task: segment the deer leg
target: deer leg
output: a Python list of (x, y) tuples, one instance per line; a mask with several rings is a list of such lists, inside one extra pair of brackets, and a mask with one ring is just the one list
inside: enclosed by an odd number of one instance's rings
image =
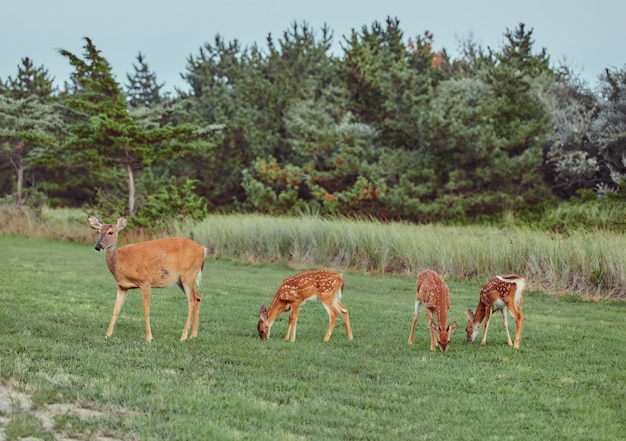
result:
[[(506, 315), (507, 308), (503, 308), (501, 309), (502, 315), (502, 323), (506, 333), (507, 339), (507, 344), (512, 347), (513, 343), (511, 339), (508, 327), (507, 313)], [(516, 322), (517, 324), (517, 320), (516, 318)]]
[(188, 314), (182, 333), (180, 341), (183, 341), (187, 339), (195, 307), (194, 306), (195, 301), (194, 298), (193, 293), (190, 293), (189, 287), (182, 282), (181, 281), (180, 286), (187, 297), (188, 301)]
[(348, 310), (341, 302), (338, 302), (339, 311), (341, 314), (344, 321), (346, 327), (347, 337), (350, 340), (354, 339), (353, 338), (349, 317)]
[(514, 348), (519, 349), (521, 341), (522, 332), (524, 320), (523, 314), (521, 308), (519, 308), (514, 315), (514, 317), (516, 325), (516, 333), (515, 337)]
[(150, 307), (151, 289), (150, 285), (141, 287), (144, 314), (146, 329), (146, 341), (151, 342), (153, 339), (151, 331), (150, 320)]
[(324, 338), (324, 342), (328, 342), (330, 338), (335, 325), (338, 313), (338, 309), (336, 305), (332, 305), (332, 307), (328, 307), (325, 303), (324, 305), (325, 307), (329, 316), (329, 325)]
[(482, 345), (486, 345), (487, 334), (490, 320), (491, 314), (492, 313), (491, 308), (486, 308), (485, 315), (485, 322), (481, 344)]
[(199, 325), (199, 319), (202, 296), (194, 289), (192, 291), (192, 297), (194, 300), (194, 310), (193, 325), (192, 329), (191, 338), (197, 337)]
[(416, 324), (418, 320), (419, 311), (421, 303), (420, 301), (416, 301), (415, 303), (415, 307), (413, 316), (413, 320), (410, 334), (408, 342), (410, 344), (412, 344), (414, 340), (414, 334), (416, 326)]
[(428, 321), (428, 327), (430, 332), (431, 338), (431, 343), (430, 350), (433, 351), (435, 350), (438, 344), (433, 327), (432, 313), (431, 313), (430, 309), (426, 308), (426, 314)]
[(112, 317), (106, 333), (106, 338), (111, 336), (118, 316), (124, 303), (126, 296), (128, 290), (122, 288), (118, 286), (116, 302), (115, 303)]
[(294, 303), (291, 307), (291, 311), (289, 316), (287, 332), (285, 336), (285, 341), (291, 340), (291, 342), (295, 342), (296, 336), (296, 328), (297, 320), (299, 312), (300, 304)]
[(198, 320), (197, 314), (199, 306), (199, 302), (198, 298), (202, 299), (194, 289), (193, 280), (186, 284), (181, 278), (178, 283), (178, 285), (185, 294), (188, 300), (188, 314), (182, 333), (180, 341), (183, 341), (187, 339), (189, 330), (193, 320), (192, 338), (197, 336)]
[(199, 314), (200, 302), (202, 298), (198, 292), (194, 288), (194, 279), (184, 281), (181, 278), (177, 284), (187, 297), (188, 301), (188, 315), (181, 337), (181, 341), (186, 341), (190, 327), (192, 328), (191, 339), (197, 336), (199, 324)]

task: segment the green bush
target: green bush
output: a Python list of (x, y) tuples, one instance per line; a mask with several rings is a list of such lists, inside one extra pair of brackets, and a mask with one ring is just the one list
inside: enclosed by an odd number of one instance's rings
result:
[(175, 222), (181, 222), (190, 220), (195, 221), (199, 221), (203, 219), (207, 216), (207, 200), (197, 195), (194, 191), (198, 181), (190, 179), (186, 179), (182, 184), (174, 183), (159, 189), (154, 193), (148, 196), (144, 204), (134, 218), (134, 222), (138, 225), (150, 231), (166, 231), (170, 229), (170, 225)]

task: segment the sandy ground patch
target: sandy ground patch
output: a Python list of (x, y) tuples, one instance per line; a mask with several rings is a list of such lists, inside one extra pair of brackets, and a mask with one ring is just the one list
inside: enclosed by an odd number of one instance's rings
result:
[[(94, 420), (106, 417), (107, 413), (99, 410), (84, 408), (74, 404), (68, 403), (58, 403), (47, 405), (42, 408), (34, 408), (30, 395), (19, 391), (9, 385), (0, 383), (0, 441), (6, 440), (5, 429), (9, 424), (12, 417), (18, 414), (28, 414), (35, 417), (40, 421), (41, 431), (54, 434), (57, 441), (76, 440), (76, 437), (70, 437), (70, 435), (58, 430), (55, 423), (55, 417), (62, 415), (70, 415), (85, 420)], [(121, 441), (133, 439), (133, 437), (123, 438), (114, 438), (106, 436), (97, 435), (89, 438), (98, 441)], [(34, 441), (39, 438), (21, 438), (26, 441)]]

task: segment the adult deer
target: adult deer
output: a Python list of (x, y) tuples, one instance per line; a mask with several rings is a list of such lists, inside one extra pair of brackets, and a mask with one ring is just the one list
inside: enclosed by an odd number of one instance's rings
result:
[[(502, 314), (502, 323), (507, 335), (507, 342), (509, 346), (513, 345), (515, 349), (520, 347), (521, 338), (524, 319), (522, 311), (523, 295), (525, 287), (525, 280), (517, 274), (507, 274), (499, 276), (498, 275), (484, 284), (481, 290), (479, 301), (475, 314), (470, 310), (467, 311), (468, 322), (466, 326), (467, 338), (467, 342), (473, 342), (478, 332), (481, 323), (485, 318), (485, 323), (481, 345), (486, 345), (487, 333), (491, 315), (495, 311), (500, 310)], [(511, 340), (509, 332), (506, 312), (507, 308), (514, 318), (516, 326), (516, 332), (514, 344)]]
[[(457, 327), (456, 321), (447, 326), (447, 314), (451, 305), (449, 289), (446, 283), (435, 271), (429, 270), (424, 270), (418, 274), (416, 284), (416, 297), (413, 321), (409, 338), (408, 343), (412, 344), (414, 340), (414, 334), (421, 304), (424, 303), (426, 307), (426, 316), (428, 320), (431, 337), (431, 343), (430, 350), (435, 351), (437, 344), (442, 352), (446, 352), (448, 348), (450, 339), (450, 335)], [(433, 322), (433, 313), (437, 318), (438, 323)]]
[(117, 284), (117, 295), (112, 318), (106, 333), (107, 339), (111, 335), (129, 289), (139, 288), (142, 292), (147, 341), (152, 341), (150, 322), (150, 309), (151, 287), (160, 288), (177, 283), (188, 299), (188, 315), (180, 340), (186, 340), (193, 319), (191, 338), (196, 337), (198, 331), (201, 295), (196, 291), (194, 285), (199, 284), (207, 249), (189, 238), (166, 238), (136, 243), (117, 248), (118, 232), (126, 226), (126, 220), (123, 216), (118, 219), (116, 224), (105, 224), (92, 215), (88, 219), (91, 226), (99, 231), (98, 238), (94, 248), (98, 251), (105, 250), (106, 263)]
[(329, 316), (329, 325), (324, 338), (324, 343), (330, 339), (338, 315), (340, 313), (345, 323), (348, 340), (353, 339), (347, 308), (340, 301), (344, 284), (342, 276), (336, 272), (320, 270), (304, 272), (284, 280), (278, 289), (268, 309), (263, 304), (260, 309), (260, 319), (258, 323), (258, 330), (261, 340), (269, 340), (271, 326), (280, 313), (291, 310), (289, 317), (285, 341), (295, 342), (296, 336), (296, 327), (299, 310), (303, 302), (316, 298), (322, 302)]

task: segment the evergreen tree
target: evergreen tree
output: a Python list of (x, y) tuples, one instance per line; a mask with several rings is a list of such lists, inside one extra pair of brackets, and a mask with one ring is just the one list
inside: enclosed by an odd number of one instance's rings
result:
[(360, 33), (353, 31), (349, 39), (345, 38), (344, 53), (342, 64), (342, 77), (349, 92), (349, 110), (362, 122), (376, 128), (384, 145), (398, 148), (413, 149), (418, 148), (419, 134), (415, 129), (415, 120), (427, 104), (433, 88), (444, 73), (440, 68), (434, 68), (434, 54), (432, 50), (432, 35), (428, 33), (405, 42), (403, 33), (400, 29), (399, 20), (388, 17), (384, 25), (374, 21), (371, 28), (363, 27)]
[(276, 91), (292, 89), (290, 93), (276, 96), (284, 102), (280, 116), (281, 125), (280, 129), (286, 142), (281, 149), (259, 159), (244, 171), (244, 182), (249, 204), (264, 211), (281, 213), (299, 211), (304, 209), (329, 213), (358, 213), (363, 211), (364, 199), (374, 199), (376, 192), (368, 177), (367, 164), (375, 160), (371, 146), (376, 131), (357, 121), (348, 109), (348, 91), (338, 75), (338, 61), (327, 54), (330, 47), (330, 35), (324, 27), (321, 40), (316, 41), (305, 26), (301, 31), (295, 25), (276, 46), (270, 43), (269, 72), (273, 84), (284, 85)]
[(546, 188), (542, 174), (543, 152), (542, 145), (545, 135), (550, 131), (550, 119), (543, 104), (533, 89), (533, 83), (542, 76), (555, 77), (554, 73), (549, 66), (549, 61), (544, 48), (537, 55), (532, 52), (533, 47), (532, 30), (527, 31), (523, 23), (513, 31), (507, 30), (505, 44), (500, 52), (491, 52), (491, 59), (480, 72), (480, 78), (490, 86), (495, 94), (496, 106), (492, 124), (500, 144), (492, 156), (493, 186), (509, 196), (506, 202), (501, 205), (501, 210), (516, 209), (529, 205), (540, 204), (546, 196)]
[(269, 110), (271, 98), (268, 88), (268, 82), (259, 72), (263, 67), (263, 57), (258, 48), (253, 47), (249, 50), (243, 50), (237, 41), (227, 42), (218, 34), (212, 43), (206, 43), (200, 50), (199, 55), (187, 57), (187, 71), (183, 76), (189, 84), (191, 92), (181, 94), (181, 104), (187, 111), (186, 117), (196, 123), (202, 122), (224, 126), (223, 138), (212, 151), (210, 162), (203, 158), (197, 158), (193, 165), (193, 176), (200, 177), (197, 189), (216, 205), (221, 206), (237, 205), (246, 198), (242, 186), (242, 170), (258, 156), (263, 156), (265, 149), (278, 143), (279, 135), (267, 124), (272, 115)]
[(134, 71), (133, 75), (127, 74), (127, 83), (125, 87), (126, 96), (129, 104), (132, 108), (143, 107), (152, 107), (155, 105), (160, 104), (162, 100), (161, 93), (164, 83), (158, 84), (156, 74), (150, 71), (145, 59), (144, 55), (140, 52), (137, 57), (137, 64), (133, 64)]
[(32, 188), (30, 192), (32, 197), (38, 190), (36, 189), (35, 168), (49, 162), (53, 156), (52, 147), (57, 144), (63, 130), (63, 125), (59, 115), (53, 105), (55, 99), (54, 94), (53, 80), (43, 66), (35, 67), (30, 58), (23, 58), (15, 78), (9, 76), (0, 95), (0, 155), (3, 159), (1, 168), (10, 167), (15, 175), (15, 201), (18, 208), (25, 200), (25, 184), (30, 181)]
[(601, 182), (600, 175), (600, 159), (598, 146), (591, 139), (591, 128), (597, 113), (597, 98), (577, 80), (568, 73), (564, 73), (563, 77), (555, 81), (549, 80), (538, 88), (539, 97), (550, 116), (552, 128), (544, 140), (544, 174), (546, 181), (555, 195), (564, 198), (575, 196), (580, 189), (593, 189)]
[[(377, 214), (378, 184), (371, 180), (368, 165), (377, 161), (371, 146), (376, 131), (366, 125), (354, 122), (350, 113), (336, 119), (332, 111), (325, 107), (329, 98), (324, 96), (319, 100), (301, 100), (290, 107), (285, 120), (287, 137), (294, 151), (289, 162), (282, 162), (272, 157), (259, 159), (245, 171), (243, 184), (248, 196), (247, 204), (257, 210), (277, 214), (291, 213), (305, 211), (340, 214)], [(333, 90), (326, 90), (330, 95), (334, 95)]]
[(218, 34), (213, 44), (205, 44), (198, 56), (189, 58), (186, 77), (193, 92), (182, 101), (190, 103), (190, 110), (204, 120), (224, 126), (224, 141), (213, 150), (216, 168), (206, 167), (200, 170), (205, 178), (198, 186), (207, 185), (212, 200), (225, 204), (241, 204), (249, 197), (241, 183), (245, 173), (251, 173), (257, 158), (263, 161), (277, 160), (280, 165), (300, 163), (300, 154), (286, 137), (286, 116), (291, 108), (300, 100), (318, 100), (323, 91), (336, 81), (333, 62), (328, 56), (332, 36), (326, 27), (322, 28), (322, 36), (319, 40), (308, 25), (294, 23), (277, 41), (268, 35), (266, 51), (255, 45), (243, 50), (237, 41), (227, 43)]
[[(57, 136), (64, 128), (58, 114), (54, 112), (52, 106), (43, 102), (35, 95), (25, 98), (13, 98), (9, 96), (0, 95), (0, 155), (5, 165), (10, 165), (15, 174), (15, 203), (19, 208), (24, 201), (24, 190), (27, 173), (33, 170), (36, 165), (44, 163), (50, 159), (50, 151), (57, 140)], [(33, 192), (36, 182), (33, 178)]]
[(15, 78), (9, 76), (4, 86), (5, 93), (15, 99), (27, 98), (33, 95), (37, 96), (40, 100), (50, 102), (53, 98), (56, 90), (53, 84), (54, 78), (49, 75), (48, 70), (42, 66), (36, 67), (30, 58), (26, 57), (21, 60), (22, 64), (18, 66), (18, 72)]
[(147, 126), (131, 116), (127, 108), (125, 98), (118, 84), (111, 73), (111, 67), (89, 38), (85, 38), (84, 59), (62, 49), (61, 54), (66, 57), (74, 68), (71, 79), (74, 85), (74, 90), (67, 100), (68, 107), (80, 117), (70, 128), (72, 135), (69, 144), (74, 153), (74, 161), (80, 163), (88, 162), (93, 170), (102, 169), (107, 170), (121, 165), (126, 173), (128, 181), (128, 214), (132, 216), (136, 213), (135, 199), (136, 195), (135, 174), (146, 166), (160, 159), (178, 156), (195, 149), (209, 149), (212, 143), (204, 141), (213, 134), (193, 125)]
[(423, 144), (422, 153), (425, 168), (430, 169), (430, 173), (422, 175), (417, 182), (422, 192), (429, 187), (429, 192), (418, 196), (423, 204), (432, 206), (428, 212), (437, 213), (439, 220), (491, 215), (498, 211), (498, 207), (508, 198), (502, 186), (494, 184), (505, 177), (494, 166), (494, 159), (500, 155), (499, 149), (501, 142), (492, 123), (497, 112), (495, 94), (490, 86), (475, 78), (460, 78), (444, 81), (438, 86), (427, 110), (418, 119)]
[(388, 17), (385, 26), (375, 21), (370, 28), (363, 26), (360, 33), (353, 30), (349, 38), (344, 37), (342, 67), (343, 80), (349, 91), (349, 97), (351, 105), (350, 111), (366, 124), (379, 124), (385, 120), (388, 113), (385, 103), (387, 101), (386, 92), (390, 76), (389, 71), (392, 66), (405, 60), (406, 52), (402, 42), (403, 34), (399, 26), (399, 20)]
[(606, 69), (601, 78), (601, 91), (603, 100), (599, 106), (597, 115), (590, 129), (590, 139), (598, 148), (598, 154), (601, 172), (601, 183), (600, 190), (620, 190), (621, 198), (626, 198), (626, 89), (626, 66), (621, 69)]

